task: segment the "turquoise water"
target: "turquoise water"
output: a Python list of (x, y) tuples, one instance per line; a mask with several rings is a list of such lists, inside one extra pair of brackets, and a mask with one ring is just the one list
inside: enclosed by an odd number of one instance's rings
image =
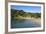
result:
[(34, 23), (30, 20), (32, 19), (18, 19), (14, 20), (11, 20), (11, 28), (29, 28), (36, 27), (40, 27), (40, 24), (35, 23), (34, 21)]

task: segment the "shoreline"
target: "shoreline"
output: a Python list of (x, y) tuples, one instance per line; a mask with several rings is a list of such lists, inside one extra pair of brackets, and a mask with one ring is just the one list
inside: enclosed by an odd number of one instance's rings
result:
[(25, 19), (29, 19), (34, 23), (41, 24), (41, 19), (39, 18), (23, 18)]
[(34, 23), (34, 22), (38, 24), (41, 24), (41, 18), (37, 18), (25, 17), (20, 17), (16, 19), (31, 19), (32, 22)]
[(35, 18), (30, 20), (33, 22), (34, 24), (34, 22), (38, 24), (41, 24), (41, 19), (39, 18), (37, 19)]

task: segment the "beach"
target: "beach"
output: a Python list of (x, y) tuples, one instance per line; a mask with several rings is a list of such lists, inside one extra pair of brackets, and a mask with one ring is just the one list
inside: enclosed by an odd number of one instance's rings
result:
[(41, 19), (39, 18), (31, 18), (27, 17), (23, 19), (32, 19), (30, 20), (34, 23), (41, 24)]
[(12, 28), (29, 28), (36, 27), (40, 27), (41, 25), (41, 19), (39, 18), (35, 18), (23, 17), (24, 18), (20, 17), (19, 19), (12, 20), (12, 25), (11, 23)]
[(19, 18), (17, 16), (17, 19), (29, 19), (33, 22), (32, 23), (42, 24), (41, 23), (41, 18), (37, 18), (25, 17), (20, 16)]

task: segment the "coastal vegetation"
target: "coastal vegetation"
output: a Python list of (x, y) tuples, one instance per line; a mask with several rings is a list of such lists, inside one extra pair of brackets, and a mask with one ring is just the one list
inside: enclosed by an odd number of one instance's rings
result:
[[(32, 18), (41, 18), (41, 13), (36, 13), (26, 12), (23, 10), (21, 10), (11, 9), (11, 18), (17, 19), (21, 19)], [(34, 10), (34, 12), (35, 12), (35, 11)]]

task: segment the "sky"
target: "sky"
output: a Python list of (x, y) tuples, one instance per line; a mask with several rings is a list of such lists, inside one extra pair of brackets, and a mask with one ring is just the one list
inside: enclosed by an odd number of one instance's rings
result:
[(23, 10), (23, 11), (27, 12), (36, 13), (40, 13), (41, 11), (41, 7), (39, 6), (27, 6), (15, 5), (11, 5), (11, 9)]

